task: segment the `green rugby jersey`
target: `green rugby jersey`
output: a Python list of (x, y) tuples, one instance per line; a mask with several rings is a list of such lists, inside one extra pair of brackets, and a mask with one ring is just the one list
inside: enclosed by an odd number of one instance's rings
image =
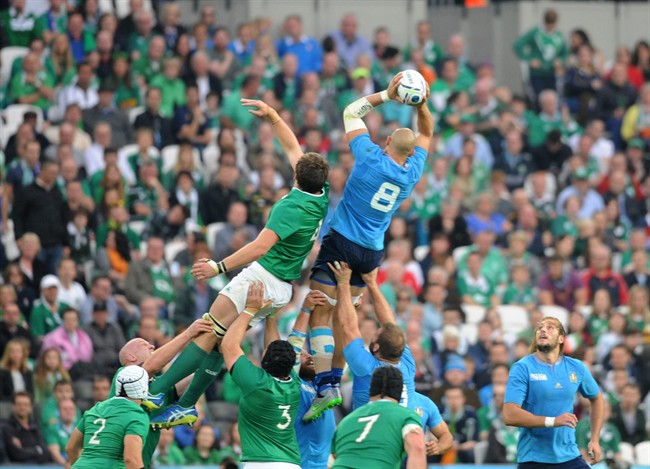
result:
[(259, 264), (279, 279), (290, 281), (299, 278), (304, 260), (311, 251), (313, 244), (318, 237), (325, 217), (328, 211), (329, 191), (329, 183), (326, 183), (321, 194), (310, 194), (295, 187), (285, 196), (272, 207), (266, 227), (276, 233), (280, 239), (263, 257), (258, 260)]
[(371, 402), (360, 407), (344, 418), (340, 423), (333, 438), (331, 451), (336, 457), (333, 469), (353, 469), (362, 468), (385, 469), (399, 469), (405, 456), (404, 447), (404, 437), (411, 431), (417, 429), (421, 430), (421, 419), (415, 412), (391, 401), (381, 400)]
[(268, 462), (286, 462), (300, 466), (301, 460), (294, 427), (300, 403), (300, 379), (293, 370), (289, 381), (280, 381), (262, 369), (252, 364), (243, 354), (235, 363), (230, 371), (234, 382), (240, 386), (242, 393), (239, 405), (239, 429), (243, 451), (241, 461)]
[(136, 435), (141, 437), (144, 442), (149, 430), (149, 418), (144, 410), (134, 402), (125, 398), (115, 397), (98, 403), (86, 412), (77, 426), (78, 430), (83, 433), (83, 449), (80, 459), (71, 467), (81, 469), (90, 469), (125, 468), (124, 459), (124, 436), (129, 435)]

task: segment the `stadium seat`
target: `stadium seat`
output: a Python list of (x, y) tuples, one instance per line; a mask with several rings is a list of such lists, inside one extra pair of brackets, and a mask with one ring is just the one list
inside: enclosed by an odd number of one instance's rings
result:
[(469, 250), (469, 246), (462, 246), (455, 248), (452, 253), (452, 256), (454, 261), (457, 267), (459, 265), (461, 260)]
[(237, 421), (238, 413), (238, 406), (239, 405), (223, 401), (215, 401), (207, 403), (208, 409), (211, 416), (214, 420), (218, 420), (230, 422), (234, 422)]
[(10, 401), (0, 401), (0, 420), (8, 420), (12, 413), (12, 402)]
[(5, 118), (5, 123), (4, 132), (8, 133), (10, 137), (15, 133), (22, 122), (24, 113), (31, 110), (37, 114), (37, 130), (41, 130), (43, 123), (43, 111), (38, 107), (26, 104), (12, 104), (4, 109), (3, 113)]
[(219, 160), (220, 152), (219, 148), (215, 145), (209, 145), (202, 151), (202, 156), (204, 172), (204, 176), (206, 177), (206, 182), (210, 182), (213, 176), (216, 172), (219, 166)]
[[(130, 0), (114, 0), (115, 7), (114, 12), (119, 19), (126, 17), (130, 12)], [(151, 0), (143, 0), (143, 8), (149, 12), (153, 12), (153, 9)]]
[(172, 264), (177, 254), (187, 247), (187, 242), (180, 240), (175, 240), (177, 241), (172, 241), (166, 244), (164, 249), (165, 253), (165, 259), (168, 264)]
[(542, 312), (544, 316), (548, 316), (557, 318), (564, 326), (566, 328), (568, 327), (568, 323), (569, 311), (565, 308), (559, 306), (549, 305), (544, 305), (539, 307), (540, 311)]
[(103, 13), (114, 13), (114, 6), (112, 0), (99, 0), (98, 3), (98, 9)]
[(216, 235), (221, 229), (225, 227), (225, 222), (218, 222), (210, 224), (206, 227), (206, 241), (211, 251), (214, 252), (215, 246), (215, 241)]
[(643, 441), (645, 442), (638, 443), (635, 447), (635, 453), (636, 463), (640, 466), (650, 466), (650, 441)]
[(488, 446), (488, 441), (481, 441), (476, 444), (474, 448), (474, 452), (475, 464), (479, 465), (483, 464), (484, 461), (487, 454)]
[(419, 246), (414, 249), (414, 259), (419, 262), (420, 262), (428, 255), (430, 250), (429, 246), (425, 245), (421, 246)]
[(522, 307), (514, 305), (501, 305), (496, 308), (501, 320), (503, 332), (516, 335), (528, 327), (530, 324), (528, 312)]
[(13, 46), (5, 47), (0, 50), (0, 85), (9, 83), (11, 71), (15, 59), (23, 57), (30, 51), (27, 47)]
[(620, 442), (619, 447), (620, 453), (623, 461), (631, 465), (635, 465), (635, 460), (634, 447), (632, 444), (625, 442)]
[(129, 122), (132, 126), (133, 125), (137, 117), (145, 111), (145, 107), (143, 106), (138, 106), (127, 111)]
[(486, 310), (483, 306), (475, 305), (464, 304), (460, 306), (462, 310), (465, 314), (466, 318), (466, 323), (471, 324), (477, 324), (481, 322), (485, 318)]
[(464, 323), (461, 330), (462, 336), (466, 338), (470, 345), (474, 345), (478, 338), (478, 325), (475, 323)]

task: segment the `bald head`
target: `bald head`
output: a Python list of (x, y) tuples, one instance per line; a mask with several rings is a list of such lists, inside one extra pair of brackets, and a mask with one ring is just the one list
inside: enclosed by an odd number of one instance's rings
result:
[(154, 346), (142, 338), (135, 338), (125, 344), (119, 352), (119, 361), (122, 366), (135, 365), (142, 365), (154, 350)]
[(389, 138), (388, 145), (389, 149), (396, 153), (399, 156), (410, 156), (414, 150), (416, 139), (415, 133), (411, 129), (405, 128), (399, 128), (394, 131)]

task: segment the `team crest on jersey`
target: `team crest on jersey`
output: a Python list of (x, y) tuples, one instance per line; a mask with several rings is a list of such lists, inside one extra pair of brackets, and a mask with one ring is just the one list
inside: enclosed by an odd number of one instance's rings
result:
[(575, 383), (577, 383), (577, 376), (575, 372), (570, 372), (569, 375), (570, 382)]
[(418, 415), (418, 416), (422, 417), (423, 416), (423, 412), (421, 407), (417, 407), (415, 410), (415, 411)]

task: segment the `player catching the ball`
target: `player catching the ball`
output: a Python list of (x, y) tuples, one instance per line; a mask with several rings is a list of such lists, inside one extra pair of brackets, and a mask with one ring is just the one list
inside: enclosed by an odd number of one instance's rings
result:
[[(304, 415), (304, 420), (312, 420), (319, 417), (325, 410), (341, 404), (340, 383), (344, 365), (342, 351), (334, 348), (335, 342), (330, 326), (331, 313), (336, 301), (336, 279), (327, 264), (337, 261), (345, 261), (353, 271), (351, 282), (353, 296), (358, 298), (365, 284), (360, 275), (370, 272), (380, 265), (384, 247), (384, 235), (389, 226), (393, 214), (412, 191), (422, 174), (434, 128), (433, 118), (426, 104), (429, 91), (425, 81), (414, 70), (397, 74), (391, 81), (387, 90), (361, 98), (346, 107), (343, 114), (346, 136), (355, 159), (355, 166), (344, 189), (343, 197), (333, 216), (329, 233), (325, 236), (317, 259), (313, 268), (311, 288), (322, 291), (327, 297), (328, 303), (315, 309), (310, 319), (312, 352), (317, 375), (318, 393), (310, 410)], [(416, 108), (418, 133), (408, 128), (397, 128), (386, 140), (384, 148), (372, 142), (362, 118), (382, 103), (393, 100), (403, 103), (405, 99)], [(403, 77), (408, 75), (408, 82), (415, 83), (424, 89), (417, 100), (412, 99), (412, 92), (404, 93), (400, 88)]]

